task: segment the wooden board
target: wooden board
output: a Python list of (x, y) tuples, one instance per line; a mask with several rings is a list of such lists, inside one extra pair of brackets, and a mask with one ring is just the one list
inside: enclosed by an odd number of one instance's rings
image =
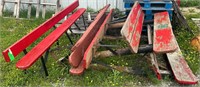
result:
[(141, 34), (142, 28), (144, 17), (144, 12), (143, 14), (142, 9), (139, 3), (136, 1), (126, 21), (123, 27), (122, 28), (121, 33), (123, 37), (125, 37), (129, 44), (131, 48), (134, 53), (137, 53), (139, 45)]
[(165, 53), (175, 51), (177, 49), (177, 45), (175, 43), (174, 37), (171, 24), (169, 17), (169, 16), (168, 12), (159, 12), (161, 13), (156, 13), (154, 16), (154, 31), (153, 48), (154, 52), (159, 53)]
[(138, 52), (138, 48), (139, 46), (140, 40), (142, 29), (144, 18), (144, 12), (143, 14), (142, 9), (140, 9), (141, 11), (140, 10), (140, 15), (137, 23), (134, 31), (132, 35), (131, 41), (130, 45), (134, 53), (137, 53)]
[(104, 7), (100, 12), (95, 19), (90, 25), (85, 32), (81, 37), (72, 48), (72, 50), (71, 48), (72, 52), (69, 57), (69, 62), (71, 66), (76, 68), (77, 67), (79, 66), (83, 58), (84, 54), (84, 53), (93, 39), (101, 25), (105, 19), (106, 17), (106, 11), (109, 7), (111, 5), (108, 5)]
[[(150, 55), (152, 67), (158, 79), (161, 80), (161, 75), (159, 67), (157, 62), (156, 55), (153, 51), (151, 54), (150, 52)], [(152, 44), (153, 43), (152, 39), (153, 39), (152, 35), (152, 31), (150, 25), (148, 25), (147, 28), (148, 40), (148, 44)]]
[[(180, 51), (179, 45), (178, 48), (175, 52), (167, 53), (167, 57), (172, 70), (174, 75), (177, 82), (181, 84), (196, 84), (198, 81), (196, 77), (193, 73), (185, 60), (183, 55), (182, 54), (181, 49)], [(177, 46), (178, 44), (176, 41)]]
[[(99, 42), (102, 38), (104, 34), (107, 29), (106, 25), (111, 19), (111, 17), (113, 10), (111, 10), (104, 21), (100, 28), (96, 34), (94, 38), (87, 49), (84, 54), (83, 63), (83, 67), (87, 69), (89, 66), (92, 60), (92, 58), (95, 53), (94, 52), (96, 51), (95, 47)], [(93, 48), (94, 46), (94, 50)]]
[(136, 2), (133, 7), (128, 17), (127, 18), (127, 19), (123, 27), (122, 28), (121, 32), (122, 36), (126, 38), (126, 39), (130, 44), (131, 40), (133, 31), (134, 33), (135, 26), (138, 20), (140, 12), (139, 12), (141, 8), (141, 7), (138, 2)]

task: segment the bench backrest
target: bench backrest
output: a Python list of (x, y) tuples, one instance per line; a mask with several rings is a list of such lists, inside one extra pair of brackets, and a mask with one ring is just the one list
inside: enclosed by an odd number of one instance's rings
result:
[[(97, 46), (99, 42), (102, 38), (103, 37), (105, 32), (106, 32), (107, 28), (106, 24), (109, 22), (110, 22), (112, 15), (113, 10), (111, 10), (102, 24), (95, 36), (85, 52), (84, 51), (83, 64), (83, 68), (86, 68), (86, 70), (89, 66), (92, 60), (92, 58), (95, 53), (94, 53), (97, 49), (97, 47), (95, 46)], [(94, 46), (94, 50), (93, 48)]]
[(128, 17), (123, 27), (122, 28), (121, 33), (123, 37), (125, 37), (129, 44), (133, 52), (137, 53), (139, 45), (141, 34), (144, 17), (144, 14), (142, 10), (142, 8), (138, 2), (139, 1), (136, 1), (130, 12)]
[(16, 67), (23, 70), (28, 68), (32, 66), (35, 62), (36, 61), (40, 58), (45, 51), (50, 48), (51, 45), (58, 40), (60, 36), (68, 30), (81, 15), (83, 15), (83, 13), (87, 10), (84, 8), (80, 8), (75, 11), (77, 12), (75, 12), (70, 16), (59, 26), (45, 38), (33, 48), (23, 57), (16, 63)]
[(83, 58), (84, 53), (93, 39), (100, 27), (104, 20), (105, 20), (106, 16), (106, 11), (109, 7), (111, 5), (108, 5), (104, 7), (96, 17), (95, 19), (90, 25), (85, 32), (81, 37), (72, 48), (72, 50), (71, 48), (72, 52), (70, 56), (69, 57), (69, 63), (72, 65), (70, 66), (76, 67), (78, 66)]
[(3, 55), (6, 62), (10, 62), (10, 59), (8, 53), (11, 53), (14, 57), (16, 56), (30, 45), (40, 37), (51, 28), (62, 19), (67, 15), (72, 12), (75, 8), (79, 6), (79, 1), (77, 0), (70, 5), (64, 9), (60, 12), (56, 14), (56, 15), (49, 19), (45, 22), (36, 28), (31, 32), (16, 42), (12, 45), (2, 52)]

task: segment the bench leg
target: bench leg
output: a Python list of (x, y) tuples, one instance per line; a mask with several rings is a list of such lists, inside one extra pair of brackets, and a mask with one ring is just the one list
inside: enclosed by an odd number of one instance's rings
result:
[(50, 49), (50, 48), (46, 51), (44, 60), (45, 64), (47, 61)]
[(73, 30), (72, 32), (71, 26), (69, 29), (72, 35), (74, 35)]
[(71, 44), (72, 45), (73, 45), (73, 41), (72, 40), (66, 31), (65, 33), (67, 36)]
[(86, 24), (85, 20), (84, 15), (82, 15), (84, 26), (86, 31), (87, 27), (86, 29)]
[(77, 24), (76, 22), (74, 23), (75, 25), (78, 29), (78, 30), (82, 30), (81, 29)]
[(43, 56), (39, 59), (41, 59), (42, 65), (44, 71), (46, 76), (48, 76), (48, 73), (45, 63)]
[[(57, 46), (59, 46), (59, 40), (56, 41)], [(57, 27), (54, 25), (54, 27), (53, 25), (54, 31)]]

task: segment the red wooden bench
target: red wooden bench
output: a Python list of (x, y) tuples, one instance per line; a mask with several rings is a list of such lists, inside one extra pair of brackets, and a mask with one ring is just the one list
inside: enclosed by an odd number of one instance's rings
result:
[(170, 20), (168, 20), (169, 18), (168, 12), (162, 12), (154, 14), (154, 31), (153, 48), (154, 52), (159, 53), (173, 52), (174, 51), (177, 49), (177, 45), (175, 43), (174, 37), (171, 24)]
[(57, 14), (53, 17), (48, 20), (35, 29), (30, 33), (25, 36), (21, 39), (5, 50), (3, 52), (4, 57), (7, 62), (10, 62), (10, 58), (12, 58), (16, 56), (21, 52), (24, 51), (26, 54), (17, 62), (16, 67), (20, 69), (25, 70), (29, 68), (33, 64), (41, 57), (42, 62), (44, 70), (45, 70), (45, 73), (48, 77), (48, 75), (45, 64), (42, 54), (49, 49), (52, 44), (57, 41), (57, 40), (66, 30), (70, 28), (73, 23), (84, 13), (86, 9), (82, 8), (79, 9), (73, 14), (56, 29), (53, 31), (45, 38), (27, 53), (26, 48), (40, 37), (57, 23), (63, 18), (75, 9), (79, 4), (78, 0), (76, 0), (76, 1)]
[(95, 19), (90, 25), (83, 35), (72, 48), (72, 52), (70, 56), (69, 57), (69, 62), (72, 67), (70, 70), (70, 73), (75, 75), (79, 75), (82, 74), (85, 69), (87, 69), (92, 59), (91, 52), (92, 47), (98, 42), (103, 35), (105, 30), (105, 25), (110, 19), (112, 13), (112, 9), (111, 11), (106, 18), (106, 11), (109, 7), (111, 5), (107, 5), (102, 9), (96, 17)]
[(139, 1), (136, 1), (130, 12), (128, 17), (123, 27), (122, 28), (121, 33), (123, 37), (125, 37), (131, 48), (134, 53), (137, 53), (138, 52), (138, 48), (139, 46), (140, 40), (142, 29), (142, 27), (144, 19), (144, 14), (142, 10), (142, 8), (138, 2)]

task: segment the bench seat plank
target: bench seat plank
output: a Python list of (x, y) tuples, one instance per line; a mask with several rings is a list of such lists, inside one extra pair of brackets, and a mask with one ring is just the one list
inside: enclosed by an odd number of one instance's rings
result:
[(78, 7), (79, 3), (78, 0), (77, 0), (70, 5), (64, 9), (60, 12), (56, 14), (56, 15), (49, 19), (45, 22), (36, 28), (31, 32), (16, 42), (12, 45), (2, 52), (3, 55), (6, 62), (10, 62), (10, 59), (8, 55), (9, 50), (14, 54), (12, 55), (16, 57), (20, 52), (21, 52), (34, 42), (36, 40), (40, 37), (51, 28), (62, 19), (71, 12), (77, 7)]
[(159, 12), (161, 13), (156, 13), (154, 16), (154, 31), (153, 48), (154, 52), (159, 53), (165, 53), (175, 51), (177, 49), (177, 45), (175, 43), (174, 37), (175, 38), (173, 34), (171, 23), (170, 21), (168, 12)]
[(122, 28), (121, 33), (123, 37), (125, 37), (131, 48), (134, 53), (137, 53), (140, 41), (141, 34), (142, 30), (142, 27), (144, 19), (144, 14), (142, 10), (142, 8), (138, 2), (139, 1), (136, 1), (133, 7), (132, 8), (132, 9), (123, 27)]
[(178, 47), (178, 49), (177, 50), (173, 52), (167, 53), (167, 57), (173, 73), (177, 82), (181, 84), (197, 84), (198, 81), (197, 78), (193, 73), (185, 60), (183, 55), (182, 54), (182, 53), (179, 47), (177, 41), (176, 44)]
[(96, 34), (96, 33), (101, 25), (105, 19), (106, 15), (106, 11), (109, 7), (111, 5), (108, 5), (104, 7), (96, 17), (95, 19), (90, 25), (81, 37), (72, 48), (72, 50), (71, 48), (72, 52), (69, 57), (69, 62), (72, 67), (78, 67), (78, 66), (81, 62), (83, 58), (84, 54), (84, 53), (89, 45)]
[(18, 67), (16, 68), (22, 69), (26, 69), (30, 67), (38, 58), (39, 60), (39, 56), (40, 58), (41, 56), (55, 41), (68, 29), (69, 29), (72, 24), (84, 13), (86, 9), (82, 8), (79, 9), (65, 21), (64, 22), (63, 24), (62, 24), (56, 29), (51, 33), (37, 45), (29, 52), (22, 58), (18, 61), (16, 65)]
[(141, 8), (141, 7), (138, 2), (136, 2), (133, 7), (127, 19), (126, 18), (126, 22), (125, 22), (123, 27), (122, 28), (121, 32), (122, 36), (126, 38), (126, 39), (130, 44), (131, 40), (133, 31), (135, 28), (135, 26), (138, 20), (139, 16), (139, 12)]
[(141, 10), (140, 13), (138, 21), (136, 24), (136, 26), (134, 32), (133, 32), (131, 41), (130, 45), (134, 53), (137, 53), (138, 51), (138, 49), (140, 41), (142, 29), (144, 18), (144, 12), (143, 14), (142, 9), (139, 10)]

